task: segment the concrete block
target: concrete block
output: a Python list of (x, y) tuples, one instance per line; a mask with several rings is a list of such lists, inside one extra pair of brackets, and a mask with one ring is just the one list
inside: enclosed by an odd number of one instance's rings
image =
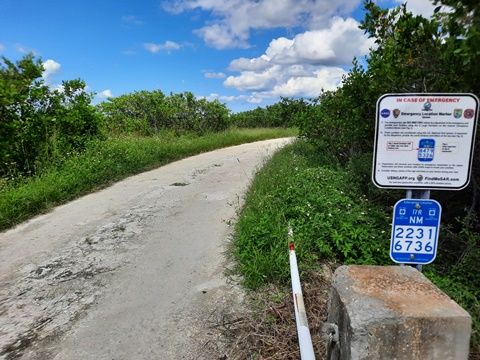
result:
[(468, 313), (434, 285), (420, 272), (409, 266), (352, 266), (339, 267), (334, 274), (330, 297), (328, 322), (337, 324), (339, 329), (339, 342), (331, 346), (329, 359), (355, 360), (366, 359), (370, 360), (379, 359), (411, 360), (422, 359), (460, 360), (468, 358), (471, 329), (471, 318)]

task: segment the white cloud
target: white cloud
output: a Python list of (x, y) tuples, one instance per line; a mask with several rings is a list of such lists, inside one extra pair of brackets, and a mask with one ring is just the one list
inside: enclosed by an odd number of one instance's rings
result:
[(108, 89), (96, 94), (96, 97), (103, 99), (108, 98), (114, 97), (114, 96), (111, 91), (111, 90)]
[(6, 48), (3, 44), (0, 43), (0, 51), (4, 51)]
[(280, 78), (284, 76), (283, 67), (279, 65), (274, 65), (269, 68), (261, 72), (247, 71), (242, 72), (239, 76), (229, 76), (224, 82), (224, 86), (234, 88), (241, 91), (267, 91), (275, 86), (279, 82)]
[(241, 74), (234, 76), (229, 76), (224, 82), (224, 86), (236, 89), (240, 91), (255, 91), (257, 97), (276, 97), (280, 96), (293, 97), (317, 97), (322, 89), (333, 90), (341, 84), (342, 76), (348, 73), (341, 67), (350, 67), (354, 57), (362, 57), (369, 53), (369, 48), (374, 45), (373, 40), (368, 38), (358, 27), (359, 23), (350, 18), (345, 20), (336, 16), (329, 23), (329, 28), (307, 31), (290, 39), (284, 37), (272, 40), (263, 55), (254, 59), (241, 58), (231, 61), (229, 71), (237, 71)]
[(304, 63), (320, 65), (342, 65), (346, 66), (350, 65), (354, 56), (363, 56), (368, 54), (369, 50), (374, 44), (373, 39), (368, 39), (358, 27), (360, 23), (350, 18), (346, 20), (335, 16), (330, 22), (330, 27), (327, 29), (308, 31), (298, 35), (292, 40), (284, 38), (280, 38), (272, 41), (266, 51), (266, 57), (269, 61), (278, 64), (289, 64)]
[(205, 74), (205, 78), (214, 79), (219, 79), (227, 77), (225, 76), (227, 75), (221, 72), (217, 73), (213, 72), (206, 72)]
[(430, 18), (433, 15), (434, 9), (438, 6), (433, 4), (434, 3), (430, 0), (413, 0), (408, 1), (402, 0), (395, 0), (395, 2), (399, 5), (405, 3), (407, 3), (407, 11), (412, 12), (413, 15), (421, 15), (426, 18)]
[(146, 43), (144, 45), (145, 49), (153, 53), (156, 53), (162, 50), (170, 51), (173, 50), (179, 50), (182, 46), (179, 44), (175, 42), (167, 40), (164, 44)]
[(55, 75), (59, 73), (61, 70), (61, 65), (53, 60), (49, 59), (44, 62), (43, 63), (44, 70), (42, 74), (42, 77), (45, 83), (50, 86), (55, 85)]
[(264, 70), (270, 66), (268, 57), (265, 55), (260, 56), (262, 57), (252, 59), (242, 58), (237, 59), (232, 61), (229, 66), (229, 70), (234, 71), (240, 71), (244, 70), (257, 71)]
[(206, 44), (212, 47), (220, 49), (231, 48), (245, 48), (249, 47), (246, 34), (236, 34), (225, 24), (214, 24), (209, 26), (206, 26), (200, 29), (194, 30), (194, 33), (203, 38)]
[(327, 90), (333, 90), (339, 86), (342, 80), (342, 76), (346, 74), (346, 71), (341, 68), (335, 67), (325, 67), (313, 72), (312, 76), (296, 77), (291, 77), (287, 80), (275, 86), (269, 94), (270, 96), (299, 97), (315, 97), (319, 96), (322, 89)]
[(322, 67), (320, 68), (309, 65), (275, 65), (266, 71), (259, 73), (248, 71), (243, 72), (238, 76), (231, 76), (226, 79), (224, 83), (225, 87), (231, 87), (241, 91), (255, 91), (258, 96), (271, 98), (280, 96), (293, 97), (317, 97), (320, 93), (322, 89), (328, 90), (332, 90), (339, 86), (341, 82), (342, 76), (347, 73), (344, 69), (337, 67)]
[(360, 4), (361, 0), (338, 0), (334, 1), (316, 0), (172, 0), (164, 3), (164, 9), (176, 14), (194, 9), (198, 9), (211, 13), (208, 23), (203, 27), (194, 31), (209, 45), (219, 49), (238, 47), (249, 47), (248, 41), (251, 30), (260, 29), (267, 29), (283, 27), (291, 28), (301, 26), (310, 29), (321, 29), (328, 25), (328, 21), (333, 15), (347, 16)]

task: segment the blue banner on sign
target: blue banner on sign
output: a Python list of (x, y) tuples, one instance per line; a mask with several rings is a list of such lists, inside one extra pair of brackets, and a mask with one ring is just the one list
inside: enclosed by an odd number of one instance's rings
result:
[(435, 259), (437, 250), (438, 237), (441, 213), (441, 206), (436, 200), (404, 199), (397, 202), (394, 208), (390, 252), (390, 256), (393, 261), (398, 263), (413, 264), (429, 264)]

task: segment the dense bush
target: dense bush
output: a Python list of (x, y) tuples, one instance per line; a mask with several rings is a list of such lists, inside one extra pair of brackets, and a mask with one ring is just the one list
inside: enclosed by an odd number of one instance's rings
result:
[(302, 116), (309, 108), (309, 102), (302, 99), (296, 99), (282, 98), (280, 102), (263, 108), (259, 107), (253, 110), (246, 111), (230, 115), (230, 125), (243, 128), (288, 127), (293, 127), (298, 125), (299, 120)]
[(144, 90), (109, 99), (98, 105), (99, 112), (106, 116), (106, 127), (110, 132), (119, 133), (130, 133), (134, 132), (143, 135), (150, 135), (163, 130), (173, 130), (178, 133), (186, 131), (192, 131), (200, 135), (210, 132), (216, 132), (224, 130), (228, 127), (228, 119), (229, 111), (227, 107), (216, 100), (211, 102), (204, 99), (196, 99), (193, 93), (189, 92), (167, 96), (160, 90), (148, 91)]
[(40, 77), (43, 71), (43, 66), (40, 60), (35, 61), (32, 55), (28, 55), (15, 64), (3, 57), (0, 67), (0, 176), (14, 176), (18, 174), (30, 174), (36, 172), (46, 165), (57, 161), (70, 152), (81, 151), (90, 138), (98, 136), (101, 132), (102, 120), (91, 105), (92, 95), (85, 92), (85, 83), (80, 79), (63, 82), (61, 87), (53, 90), (44, 84)]

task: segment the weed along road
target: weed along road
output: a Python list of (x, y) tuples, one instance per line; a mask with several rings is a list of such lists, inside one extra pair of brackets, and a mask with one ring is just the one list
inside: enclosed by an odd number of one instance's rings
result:
[(0, 359), (80, 359), (84, 360), (159, 359), (215, 359), (222, 356), (221, 349), (202, 328), (206, 320), (217, 316), (216, 312), (237, 306), (241, 299), (241, 289), (227, 281), (223, 271), (226, 263), (225, 251), (234, 220), (244, 192), (255, 172), (275, 150), (287, 143), (290, 139), (277, 139), (232, 147), (199, 155), (129, 178), (110, 187), (59, 207), (48, 213), (0, 234)]

